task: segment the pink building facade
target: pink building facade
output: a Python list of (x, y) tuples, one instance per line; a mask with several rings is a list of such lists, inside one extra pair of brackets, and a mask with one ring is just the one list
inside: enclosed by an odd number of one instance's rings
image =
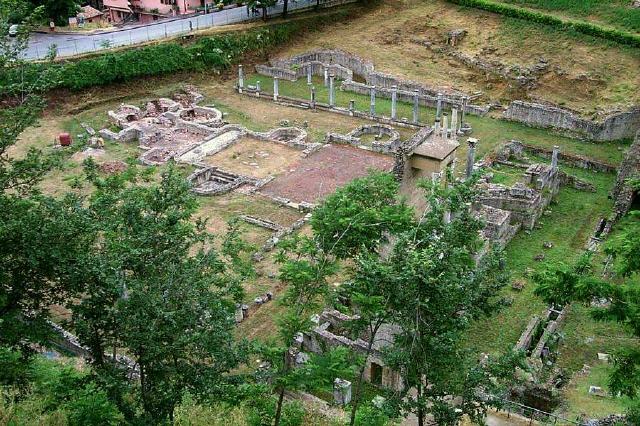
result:
[(106, 10), (106, 15), (111, 23), (119, 23), (126, 20), (137, 21), (143, 23), (149, 23), (162, 18), (193, 13), (200, 7), (204, 7), (205, 3), (213, 4), (213, 0), (104, 0), (103, 3)]

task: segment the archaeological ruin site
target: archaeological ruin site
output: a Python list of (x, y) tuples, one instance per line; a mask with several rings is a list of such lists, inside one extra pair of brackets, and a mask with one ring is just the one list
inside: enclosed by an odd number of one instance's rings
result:
[[(94, 291), (89, 287), (67, 297), (48, 297), (44, 308), (24, 302), (20, 310), (44, 312), (51, 336), (20, 344), (49, 360), (99, 375), (109, 368), (124, 371), (125, 382), (134, 389), (115, 403), (122, 414), (114, 424), (128, 424), (162, 403), (152, 399), (154, 374), (176, 401), (163, 423), (155, 420), (147, 424), (488, 424), (636, 425), (640, 220), (640, 28), (632, 26), (640, 7), (630, 0), (610, 2), (626, 14), (616, 22), (601, 3), (589, 15), (550, 1), (390, 1), (310, 7), (291, 21), (299, 22), (287, 41), (276, 41), (288, 22), (256, 20), (219, 32), (193, 31), (174, 40), (64, 60), (63, 65), (111, 55), (110, 65), (161, 62), (170, 70), (174, 59), (136, 59), (136, 49), (154, 49), (170, 42), (189, 55), (184, 61), (210, 61), (172, 71), (131, 71), (99, 85), (67, 85), (41, 93), (47, 104), (36, 125), (28, 125), (18, 135), (15, 144), (2, 145), (0, 156), (27, 160), (33, 147), (59, 164), (39, 173), (36, 196), (78, 199), (76, 209), (88, 208), (86, 230), (95, 227), (96, 277), (82, 271), (87, 259), (78, 259), (71, 271), (51, 265), (56, 284), (84, 274), (94, 288), (113, 272), (118, 291)], [(172, 293), (185, 280), (169, 256), (187, 238), (193, 238), (194, 245), (184, 245), (185, 261), (213, 262), (193, 283), (209, 279), (214, 302), (184, 290)], [(423, 293), (400, 286), (387, 294), (387, 284), (461, 280), (447, 291), (432, 292), (460, 303), (449, 312)], [(162, 346), (177, 352), (145, 363), (151, 346), (143, 338), (145, 326), (159, 334)], [(218, 395), (206, 399), (197, 390), (209, 379), (203, 366), (216, 364), (214, 387), (225, 385), (229, 401)], [(177, 173), (188, 192), (175, 197), (185, 205), (171, 205), (166, 174)], [(15, 277), (0, 282), (0, 313), (15, 288)], [(430, 380), (427, 371), (448, 358), (464, 360)], [(178, 315), (191, 307), (204, 313), (183, 328)], [(112, 298), (96, 323), (89, 322), (97, 300)], [(101, 230), (94, 203), (117, 224)], [(219, 367), (217, 357), (232, 347), (241, 354)], [(453, 249), (451, 230), (472, 229)], [(115, 193), (129, 189), (140, 194), (139, 205)], [(207, 340), (207, 333), (224, 328), (227, 340)], [(6, 197), (26, 194), (20, 186), (5, 185)], [(167, 287), (152, 296), (153, 283), (167, 275)], [(456, 333), (437, 335), (438, 326), (451, 321)], [(393, 194), (375, 192), (373, 183), (385, 181)], [(511, 362), (507, 380), (494, 362)], [(265, 405), (242, 386), (258, 386)], [(133, 309), (153, 300), (159, 307), (157, 318), (150, 308)], [(14, 94), (5, 89), (7, 111), (15, 107)], [(194, 345), (180, 354), (180, 341), (193, 337)], [(455, 272), (425, 266), (446, 264), (448, 255)], [(54, 422), (49, 418), (28, 424), (103, 424)], [(403, 309), (415, 302), (415, 322)], [(233, 37), (246, 37), (239, 55)], [(122, 332), (137, 336), (141, 342), (129, 343)], [(13, 321), (29, 321), (29, 314), (15, 314)], [(193, 369), (181, 376), (171, 376), (186, 365)], [(468, 380), (488, 381), (466, 390)], [(468, 367), (458, 383), (450, 377)], [(9, 411), (0, 405), (0, 425)], [(398, 264), (414, 265), (412, 270), (396, 270)], [(456, 420), (444, 421), (437, 407)], [(422, 277), (422, 267), (439, 276)], [(433, 227), (426, 238), (419, 227)], [(420, 352), (412, 346), (423, 344), (429, 351)], [(151, 238), (142, 226), (154, 226)], [(130, 412), (121, 407), (135, 399)]]

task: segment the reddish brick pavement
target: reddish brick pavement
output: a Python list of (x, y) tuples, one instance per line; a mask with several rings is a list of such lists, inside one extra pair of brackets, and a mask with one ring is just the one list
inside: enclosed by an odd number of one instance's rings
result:
[(274, 196), (284, 197), (296, 202), (304, 201), (314, 203), (332, 193), (339, 187), (358, 177), (365, 176), (370, 169), (390, 171), (393, 167), (394, 161), (393, 157), (364, 150), (356, 147), (337, 145), (328, 145), (306, 158), (302, 159), (291, 167), (296, 169), (278, 177), (262, 188), (261, 192)]

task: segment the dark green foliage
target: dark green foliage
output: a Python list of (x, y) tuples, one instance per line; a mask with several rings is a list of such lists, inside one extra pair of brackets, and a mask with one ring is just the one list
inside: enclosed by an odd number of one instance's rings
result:
[[(84, 274), (85, 286), (82, 298), (69, 304), (78, 338), (96, 354), (92, 363), (100, 377), (107, 382), (118, 377), (105, 353), (114, 353), (122, 347), (139, 367), (140, 383), (133, 391), (140, 400), (144, 420), (156, 423), (172, 419), (174, 409), (186, 391), (197, 397), (208, 397), (220, 391), (226, 384), (225, 375), (243, 360), (242, 349), (233, 340), (233, 310), (242, 293), (241, 282), (247, 269), (240, 266), (238, 274), (234, 267), (243, 265), (241, 245), (235, 228), (231, 227), (223, 237), (220, 250), (213, 250), (213, 237), (205, 231), (205, 222), (191, 220), (198, 204), (188, 184), (171, 165), (157, 185), (142, 185), (134, 167), (123, 174), (102, 179), (93, 175), (94, 163), (87, 161), (87, 175), (96, 188), (89, 198), (88, 208), (93, 219), (92, 227), (97, 239), (84, 256), (76, 259)], [(122, 400), (115, 391), (115, 400)]]
[[(30, 63), (0, 71), (0, 96), (14, 93), (17, 85), (27, 84), (37, 90), (64, 89), (80, 90), (88, 87), (106, 85), (142, 77), (167, 74), (172, 72), (222, 70), (239, 61), (245, 53), (260, 54), (278, 45), (288, 42), (303, 31), (315, 29), (326, 21), (326, 17), (317, 17), (309, 19), (280, 24), (265, 28), (202, 38), (189, 46), (175, 42), (160, 43), (156, 45), (103, 54), (95, 57), (61, 63)], [(41, 88), (40, 82), (46, 72), (48, 85)]]
[[(608, 306), (592, 309), (592, 314), (595, 319), (622, 323), (629, 327), (636, 337), (640, 336), (640, 289), (634, 279), (640, 271), (638, 256), (640, 250), (639, 215), (632, 211), (629, 223), (624, 224), (620, 234), (607, 242), (606, 251), (614, 260), (617, 271), (624, 282), (616, 283), (594, 275), (591, 266), (591, 258), (583, 257), (574, 267), (561, 263), (547, 265), (546, 269), (533, 277), (538, 285), (536, 292), (547, 302), (562, 306), (575, 301), (583, 303), (588, 306), (595, 300), (607, 300)], [(640, 394), (640, 349), (636, 346), (619, 350), (613, 354), (612, 359), (615, 368), (610, 377), (609, 386), (613, 394), (620, 393), (637, 400)], [(629, 415), (638, 416), (636, 410)]]
[(370, 250), (385, 242), (385, 237), (388, 233), (393, 234), (406, 229), (413, 219), (413, 211), (399, 196), (399, 184), (390, 173), (375, 172), (364, 177), (357, 179), (338, 189), (331, 195), (315, 210), (311, 223), (315, 235), (324, 250), (332, 253), (340, 258), (350, 257), (362, 250)]
[[(276, 409), (277, 401), (275, 397), (266, 395), (261, 398), (253, 400), (248, 406), (249, 410), (247, 417), (248, 426), (271, 426), (274, 420)], [(300, 402), (285, 402), (282, 409), (282, 414), (279, 425), (283, 426), (299, 426), (303, 424), (305, 410)]]
[(58, 361), (51, 361), (39, 356), (31, 358), (29, 364), (6, 362), (11, 358), (16, 362), (21, 354), (15, 352), (11, 353), (0, 349), (0, 362), (3, 369), (12, 369), (18, 365), (24, 376), (22, 382), (28, 386), (17, 387), (9, 385), (2, 389), (9, 392), (0, 397), (13, 395), (24, 404), (17, 408), (15, 424), (22, 424), (19, 419), (24, 416), (45, 415), (55, 412), (62, 413), (70, 425), (115, 425), (122, 424), (123, 416), (115, 405), (108, 398), (106, 393), (93, 381), (93, 377), (76, 369), (74, 365), (68, 365)]
[(447, 0), (450, 2), (464, 6), (481, 9), (507, 16), (526, 20), (528, 21), (551, 26), (566, 30), (573, 30), (581, 33), (635, 47), (640, 47), (640, 35), (633, 34), (615, 29), (603, 27), (597, 24), (581, 21), (572, 21), (563, 19), (544, 13), (525, 9), (515, 6), (499, 3), (489, 0)]
[(76, 16), (79, 10), (80, 4), (81, 2), (77, 0), (30, 0), (30, 3), (35, 7), (42, 6), (44, 9), (45, 16), (49, 19), (54, 21), (56, 25), (63, 26), (68, 25), (68, 18)]

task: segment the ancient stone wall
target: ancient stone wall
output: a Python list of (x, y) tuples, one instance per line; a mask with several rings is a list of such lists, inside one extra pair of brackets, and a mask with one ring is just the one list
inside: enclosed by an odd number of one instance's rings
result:
[[(497, 150), (497, 159), (501, 161), (508, 161), (512, 155), (517, 158), (521, 158), (524, 153), (528, 153), (545, 158), (551, 159), (552, 155), (552, 150), (531, 145), (515, 140), (511, 140)], [(590, 159), (586, 157), (574, 154), (559, 152), (558, 157), (559, 160), (574, 167), (602, 172), (611, 173), (616, 171), (616, 166), (599, 161)]]
[[(346, 347), (361, 354), (366, 354), (367, 342), (361, 338), (351, 339), (341, 334), (344, 330), (344, 324), (352, 318), (335, 310), (326, 310), (318, 317), (318, 325), (310, 331), (303, 334), (302, 350), (314, 353), (322, 353), (335, 347)], [(384, 365), (381, 349), (393, 343), (393, 337), (397, 330), (394, 326), (385, 324), (380, 328), (373, 345), (372, 350), (366, 361), (364, 380), (373, 384), (372, 372), (374, 364), (381, 369), (381, 386), (389, 389), (398, 390), (402, 389), (402, 377), (397, 373)]]
[(640, 131), (637, 132), (634, 142), (627, 152), (619, 170), (615, 185), (611, 195), (615, 203), (613, 221), (617, 221), (628, 212), (634, 200), (638, 195), (636, 191), (628, 184), (627, 180), (632, 177), (640, 177)]
[(596, 122), (582, 118), (572, 111), (552, 106), (521, 101), (513, 101), (502, 115), (505, 119), (516, 121), (535, 127), (562, 129), (597, 141), (606, 141), (632, 138), (640, 128), (640, 108), (629, 111), (611, 115), (601, 122)]

